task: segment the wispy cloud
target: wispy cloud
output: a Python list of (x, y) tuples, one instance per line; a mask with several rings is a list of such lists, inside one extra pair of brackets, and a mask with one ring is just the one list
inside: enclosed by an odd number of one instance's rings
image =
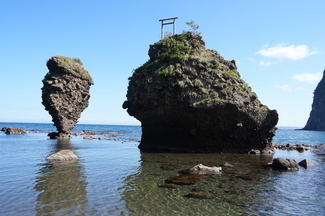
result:
[(273, 62), (269, 61), (265, 61), (263, 60), (259, 62), (259, 65), (262, 66), (266, 67), (277, 64), (282, 61), (275, 61)]
[(291, 78), (297, 80), (301, 82), (309, 83), (311, 84), (319, 82), (322, 78), (322, 73), (317, 73), (313, 74), (309, 73), (305, 73), (301, 74), (296, 74)]
[(259, 50), (257, 53), (261, 55), (266, 57), (279, 59), (282, 60), (286, 59), (293, 60), (297, 60), (302, 59), (308, 56), (319, 53), (320, 52), (310, 50), (307, 45), (291, 45), (279, 44), (273, 47), (268, 47), (268, 45), (263, 46), (263, 49)]
[(279, 86), (274, 86), (277, 88), (281, 89), (286, 92), (290, 92), (304, 90), (304, 88), (302, 87), (297, 87), (293, 88), (288, 85), (283, 85)]

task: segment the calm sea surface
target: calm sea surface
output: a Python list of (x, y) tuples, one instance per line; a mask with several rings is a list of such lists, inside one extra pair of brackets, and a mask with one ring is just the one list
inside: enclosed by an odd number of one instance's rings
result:
[[(102, 140), (87, 140), (75, 135), (70, 141), (63, 142), (56, 140), (47, 139), (47, 132), (57, 130), (50, 124), (12, 123), (0, 123), (0, 128), (8, 126), (21, 128), (27, 130), (37, 130), (25, 135), (6, 135), (0, 131), (0, 215), (148, 215), (287, 215), (325, 215), (325, 154), (314, 152), (323, 148), (313, 149), (300, 153), (296, 151), (278, 151), (273, 156), (233, 154), (156, 154), (140, 153), (137, 146), (141, 136), (141, 127), (137, 126), (89, 125), (77, 125), (73, 131), (83, 131), (109, 132), (111, 133), (94, 136), (106, 138)], [(190, 168), (199, 163), (210, 166), (218, 166), (226, 162), (233, 164), (235, 167), (224, 167), (222, 174), (206, 176), (203, 180), (194, 185), (184, 185), (173, 189), (160, 187), (167, 178), (179, 175), (178, 171)], [(325, 132), (303, 131), (292, 128), (281, 128), (277, 133), (273, 141), (279, 144), (309, 144), (318, 145), (325, 144)], [(267, 169), (262, 166), (271, 161), (273, 157), (293, 158), (298, 162), (306, 158), (316, 165), (308, 169), (301, 168), (297, 171), (278, 172)], [(80, 159), (76, 162), (55, 164), (48, 163), (45, 158), (61, 149), (72, 149)], [(214, 195), (214, 199), (200, 199), (184, 197), (195, 190), (209, 192)], [(162, 170), (161, 165), (176, 165), (176, 170)], [(247, 180), (242, 176), (250, 176), (253, 180)]]

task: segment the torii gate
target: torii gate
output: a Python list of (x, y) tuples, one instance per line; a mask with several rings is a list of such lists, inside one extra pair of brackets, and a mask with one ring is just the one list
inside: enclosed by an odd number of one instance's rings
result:
[[(175, 18), (162, 19), (158, 21), (161, 21), (161, 39), (163, 39), (163, 28), (164, 30), (163, 26), (166, 25), (173, 24), (173, 35), (175, 34), (176, 30), (176, 19), (178, 19), (178, 17), (173, 17)], [(168, 21), (169, 20), (173, 20), (172, 22), (164, 23), (164, 21)]]

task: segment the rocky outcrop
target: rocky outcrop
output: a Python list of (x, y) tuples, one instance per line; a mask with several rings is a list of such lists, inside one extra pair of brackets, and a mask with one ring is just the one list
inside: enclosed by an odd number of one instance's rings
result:
[(43, 79), (42, 96), (42, 103), (52, 117), (52, 120), (58, 131), (58, 133), (53, 137), (62, 138), (66, 138), (70, 137), (70, 132), (77, 122), (80, 117), (82, 112), (87, 108), (89, 103), (88, 101), (90, 97), (89, 90), (91, 85), (94, 84), (90, 75), (89, 72), (84, 69), (80, 60), (61, 56), (54, 56), (48, 60), (47, 65), (49, 71)]
[(5, 134), (10, 135), (19, 135), (26, 134), (28, 133), (24, 130), (19, 128), (8, 127), (4, 127), (0, 130), (5, 132)]
[(321, 81), (318, 84), (314, 92), (314, 96), (312, 106), (312, 110), (311, 110), (309, 118), (305, 126), (302, 130), (308, 130), (325, 131), (325, 77), (325, 69), (323, 72), (323, 77)]
[(272, 148), (271, 142), (278, 119), (277, 110), (271, 110), (259, 101), (256, 94), (252, 91), (248, 84), (241, 79), (234, 60), (230, 61), (226, 60), (215, 51), (207, 49), (201, 36), (188, 32), (165, 38), (150, 46), (149, 54), (150, 59), (143, 65), (135, 70), (133, 74), (129, 79), (129, 84), (127, 94), (127, 100), (122, 104), (129, 114), (139, 120), (142, 125), (142, 138), (139, 147), (142, 152), (247, 152), (253, 149), (262, 150), (266, 148)]

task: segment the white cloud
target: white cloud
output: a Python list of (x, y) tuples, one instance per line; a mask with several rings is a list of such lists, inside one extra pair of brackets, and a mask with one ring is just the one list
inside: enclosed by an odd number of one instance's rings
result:
[(283, 86), (278, 86), (278, 88), (282, 89), (282, 90), (287, 92), (291, 92), (294, 90), (292, 88), (287, 85), (281, 85)]
[(308, 47), (307, 45), (291, 45), (285, 46), (285, 44), (279, 44), (275, 46), (267, 48), (269, 46), (267, 45), (263, 46), (263, 47), (264, 48), (257, 52), (259, 54), (266, 57), (280, 59), (284, 59), (295, 60), (302, 59), (308, 56), (319, 53), (316, 51), (311, 51)]
[(295, 74), (292, 78), (301, 82), (312, 83), (310, 84), (315, 83), (316, 83), (320, 81), (322, 77), (322, 73), (317, 73), (313, 74), (309, 73), (305, 73), (301, 74)]
[(283, 85), (281, 86), (275, 86), (280, 89), (281, 89), (286, 92), (300, 91), (305, 89), (303, 87), (299, 87), (293, 88), (288, 85)]
[(259, 62), (259, 65), (262, 66), (266, 67), (276, 64), (277, 64), (281, 61), (274, 62), (266, 61), (263, 61), (263, 60)]

